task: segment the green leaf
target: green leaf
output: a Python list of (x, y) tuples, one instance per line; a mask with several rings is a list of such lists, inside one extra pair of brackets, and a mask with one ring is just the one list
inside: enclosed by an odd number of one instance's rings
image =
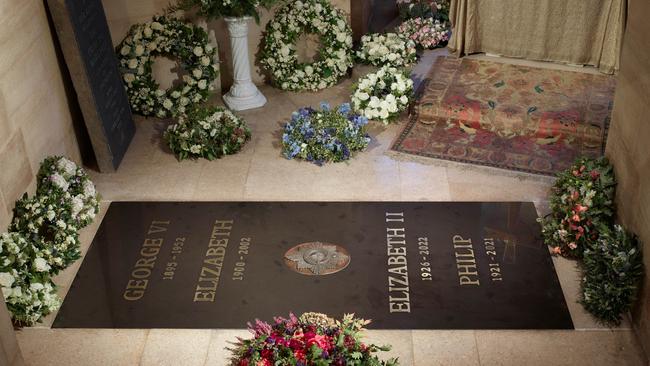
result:
[(535, 87), (535, 91), (538, 93), (543, 93), (544, 91), (543, 87), (540, 85), (536, 85)]
[(504, 86), (505, 84), (506, 83), (502, 80), (494, 84), (495, 87), (499, 88)]
[(495, 102), (491, 100), (487, 102), (489, 103), (488, 104), (490, 108), (491, 109), (495, 109), (496, 105), (496, 102)]
[(533, 106), (529, 108), (527, 113), (530, 114), (534, 112), (538, 109), (536, 106)]

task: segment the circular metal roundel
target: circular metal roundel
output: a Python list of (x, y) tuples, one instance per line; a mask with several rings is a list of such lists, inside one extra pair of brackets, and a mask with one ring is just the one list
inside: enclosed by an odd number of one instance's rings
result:
[(290, 249), (285, 254), (285, 264), (294, 271), (304, 275), (312, 275), (316, 276), (325, 275), (336, 273), (344, 269), (349, 265), (351, 258), (348, 252), (343, 247), (333, 244), (321, 242), (309, 242), (297, 245)]

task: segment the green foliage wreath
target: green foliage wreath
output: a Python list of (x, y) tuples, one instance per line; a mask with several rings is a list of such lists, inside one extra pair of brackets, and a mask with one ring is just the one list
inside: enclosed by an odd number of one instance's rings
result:
[[(132, 110), (145, 116), (154, 115), (163, 118), (183, 114), (192, 105), (206, 100), (209, 96), (212, 85), (218, 74), (218, 67), (214, 60), (216, 50), (208, 42), (208, 35), (202, 28), (185, 23), (180, 20), (163, 16), (155, 16), (151, 22), (132, 26), (127, 36), (117, 48), (120, 66)], [(183, 76), (183, 83), (163, 91), (152, 75), (152, 65), (156, 56), (171, 56), (180, 60), (180, 66), (188, 73)]]

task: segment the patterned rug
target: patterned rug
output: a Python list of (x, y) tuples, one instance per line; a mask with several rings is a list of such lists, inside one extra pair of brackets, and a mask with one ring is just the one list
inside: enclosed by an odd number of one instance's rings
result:
[(439, 57), (423, 84), (409, 122), (393, 146), (393, 150), (411, 154), (547, 175), (551, 175), (566, 168), (579, 156), (599, 157), (604, 151), (616, 80), (609, 76), (528, 67), (487, 61), (450, 57)]

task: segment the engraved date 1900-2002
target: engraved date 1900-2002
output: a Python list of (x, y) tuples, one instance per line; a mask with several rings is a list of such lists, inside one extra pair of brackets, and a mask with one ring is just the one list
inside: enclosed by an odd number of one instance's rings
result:
[(239, 257), (237, 263), (236, 261), (233, 273), (232, 280), (243, 280), (245, 272), (246, 266), (246, 260), (245, 262), (246, 257), (249, 253), (251, 242), (251, 238), (245, 237), (240, 240), (237, 254)]

